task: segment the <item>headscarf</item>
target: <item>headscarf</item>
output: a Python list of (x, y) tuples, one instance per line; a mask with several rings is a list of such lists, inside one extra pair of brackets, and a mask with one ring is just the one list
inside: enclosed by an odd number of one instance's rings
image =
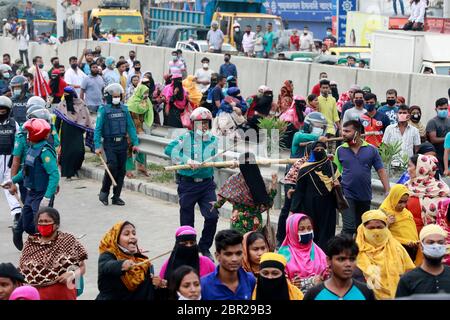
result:
[[(151, 96), (153, 95), (156, 87), (155, 82), (153, 78), (152, 74), (150, 71), (146, 71), (143, 75), (142, 79), (143, 77), (142, 83), (148, 87)], [(148, 79), (150, 81), (146, 82), (144, 81), (144, 79)]]
[(129, 111), (138, 114), (144, 114), (144, 122), (149, 128), (152, 126), (154, 119), (153, 106), (149, 96), (145, 101), (143, 97), (145, 94), (149, 95), (149, 88), (143, 84), (139, 84), (135, 90), (134, 93), (128, 101), (127, 103)]
[(171, 275), (177, 268), (181, 266), (186, 265), (190, 266), (199, 272), (200, 272), (199, 261), (199, 249), (197, 244), (193, 245), (195, 246), (188, 247), (180, 244), (180, 242), (190, 240), (197, 241), (196, 236), (196, 232), (194, 228), (190, 226), (180, 226), (176, 231), (176, 241), (170, 257), (168, 261), (167, 268), (164, 277), (166, 279), (170, 279)]
[(278, 252), (287, 258), (286, 272), (289, 278), (292, 279), (298, 274), (302, 278), (306, 278), (317, 275), (321, 275), (325, 272), (327, 267), (326, 256), (322, 249), (312, 241), (306, 245), (301, 243), (300, 242), (298, 234), (298, 226), (301, 219), (306, 218), (310, 219), (307, 215), (300, 213), (294, 213), (287, 218), (286, 225), (286, 236)]
[(306, 99), (302, 96), (294, 96), (294, 98), (290, 107), (287, 111), (281, 114), (279, 118), (284, 121), (287, 122), (292, 123), (296, 129), (300, 129), (300, 128), (303, 124), (304, 120), (304, 116), (306, 108)]
[(291, 105), (293, 101), (293, 84), (291, 80), (286, 80), (280, 90), (280, 93), (278, 97), (278, 103), (279, 113), (283, 113), (288, 110), (288, 109)]
[[(422, 123), (421, 121), (417, 122), (413, 122), (410, 118), (409, 123), (410, 125), (418, 129), (420, 137), (426, 137), (426, 128)], [(409, 111), (410, 113), (414, 110), (417, 110), (422, 114), (421, 108), (419, 106), (415, 105), (414, 105), (410, 107)], [(416, 152), (422, 154), (425, 152)]]
[(51, 94), (56, 97), (61, 97), (63, 94), (63, 90), (66, 85), (65, 81), (61, 78), (60, 74), (61, 74), (59, 69), (54, 69), (52, 72), (52, 76), (55, 75), (57, 76), (56, 79), (50, 79), (49, 83), (51, 90)]
[(263, 95), (256, 100), (256, 105), (255, 103), (254, 111), (256, 111), (260, 114), (265, 116), (269, 116), (272, 107), (273, 99), (273, 93), (270, 91), (265, 91)]
[[(111, 69), (115, 69), (114, 68), (116, 62), (114, 57), (110, 56), (106, 58), (105, 63), (105, 64), (107, 68), (113, 70)], [(109, 68), (112, 67), (113, 67), (113, 68)]]
[[(447, 254), (444, 258), (443, 263), (450, 266), (450, 251), (449, 253), (450, 245), (450, 224), (448, 214), (448, 210), (450, 203), (450, 199), (446, 199), (444, 200), (439, 202), (438, 207), (438, 213), (436, 219), (436, 224), (440, 226), (447, 234), (446, 233)], [(421, 232), (420, 236), (424, 235)], [(428, 226), (432, 226), (434, 225), (430, 225)]]
[(198, 89), (195, 82), (194, 81), (195, 77), (192, 75), (188, 75), (186, 79), (182, 81), (183, 88), (187, 91), (189, 100), (192, 104), (195, 109), (199, 105), (202, 98), (202, 94)]
[(366, 235), (373, 234), (372, 230), (368, 230), (364, 224), (372, 220), (379, 220), (383, 222), (387, 225), (387, 217), (381, 210), (372, 210), (362, 214), (362, 223), (357, 230), (356, 242), (359, 249), (359, 253), (357, 257), (357, 265), (362, 271), (367, 282), (368, 287), (373, 290), (377, 299), (390, 299), (394, 298), (399, 280), (401, 275), (410, 270), (414, 269), (415, 267), (408, 254), (401, 244), (394, 238), (387, 227), (383, 229), (375, 229), (383, 231), (385, 239), (379, 236), (374, 238), (383, 240), (381, 244), (375, 245)]
[(64, 121), (69, 124), (77, 127), (81, 129), (89, 132), (93, 132), (95, 125), (92, 120), (88, 109), (84, 101), (78, 98), (75, 89), (72, 87), (68, 86), (64, 88), (64, 92), (68, 94), (58, 105), (54, 112), (56, 116)]
[[(107, 252), (114, 254), (117, 260), (131, 260), (136, 263), (140, 263), (148, 260), (148, 257), (141, 254), (139, 248), (137, 253), (132, 255), (124, 252), (119, 248), (119, 238), (123, 228), (131, 223), (127, 221), (122, 221), (115, 224), (104, 236), (100, 243), (99, 250), (99, 254)], [(134, 267), (127, 271), (123, 272), (120, 278), (129, 291), (133, 291), (137, 289), (140, 284), (146, 279), (146, 275), (149, 271), (151, 263), (147, 263)]]
[(421, 154), (425, 155), (427, 153), (432, 152), (436, 153), (436, 150), (434, 146), (429, 142), (427, 141), (421, 144), (420, 144), (418, 149), (417, 154)]
[[(259, 266), (258, 268), (254, 268), (251, 263), (249, 251), (249, 246), (248, 239), (251, 234), (258, 231), (251, 231), (244, 234), (242, 243), (243, 245), (243, 255), (242, 266), (245, 271), (253, 273), (256, 277), (259, 273)], [(269, 245), (266, 238), (263, 240), (266, 242), (267, 248), (269, 248)]]
[(435, 179), (435, 174), (438, 169), (438, 160), (433, 156), (427, 156), (419, 154), (416, 167), (416, 177), (408, 181), (406, 185), (408, 187), (411, 196), (418, 197), (420, 201), (422, 218), (424, 225), (435, 223), (438, 205), (439, 202), (450, 196), (450, 189), (446, 183)]
[(18, 287), (10, 294), (9, 300), (41, 300), (40, 295), (38, 290), (32, 286), (26, 285)]
[(297, 287), (293, 286), (285, 276), (286, 258), (282, 255), (276, 253), (272, 253), (264, 253), (261, 257), (261, 263), (260, 265), (261, 269), (270, 267), (279, 269), (282, 273), (280, 277), (273, 279), (269, 279), (259, 275), (257, 281), (255, 288), (252, 295), (252, 300), (303, 300), (303, 294)]
[(402, 244), (407, 244), (411, 242), (417, 242), (419, 239), (416, 226), (414, 220), (412, 213), (406, 208), (399, 212), (395, 209), (398, 203), (403, 196), (409, 194), (408, 188), (406, 186), (399, 184), (395, 184), (390, 190), (389, 195), (385, 199), (381, 205), (380, 210), (384, 212), (388, 216), (395, 216), (395, 223), (389, 225), (389, 229), (394, 238), (398, 240)]

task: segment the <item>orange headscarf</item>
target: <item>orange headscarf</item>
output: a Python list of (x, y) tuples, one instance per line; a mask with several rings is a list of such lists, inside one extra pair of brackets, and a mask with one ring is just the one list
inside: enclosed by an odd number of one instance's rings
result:
[[(118, 244), (120, 233), (123, 227), (126, 223), (128, 224), (130, 222), (122, 221), (115, 224), (104, 236), (100, 243), (99, 250), (100, 254), (107, 252), (114, 254), (117, 260), (131, 260), (136, 263), (144, 262), (149, 258), (139, 253), (134, 255), (126, 254), (119, 248)], [(125, 272), (121, 277), (122, 282), (123, 282), (129, 291), (134, 291), (145, 279), (147, 273), (151, 264), (147, 263), (133, 268)]]
[[(243, 257), (242, 266), (244, 270), (248, 272), (252, 272), (255, 276), (259, 276), (259, 266), (256, 267), (256, 268), (252, 266), (249, 255), (247, 241), (248, 243), (248, 237), (255, 231), (251, 231), (244, 234), (242, 243), (243, 247)], [(266, 240), (265, 240), (267, 247), (268, 248), (270, 247), (269, 246)]]

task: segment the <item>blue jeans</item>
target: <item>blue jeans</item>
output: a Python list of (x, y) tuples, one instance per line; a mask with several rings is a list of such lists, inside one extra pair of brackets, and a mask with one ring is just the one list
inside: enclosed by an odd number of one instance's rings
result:
[[(398, 0), (400, 4), (401, 12), (403, 17), (405, 15), (404, 4), (403, 0)], [(395, 15), (398, 15), (397, 6), (397, 0), (394, 0), (393, 1), (393, 7)]]
[(195, 215), (194, 206), (198, 203), (201, 213), (204, 218), (204, 224), (201, 238), (199, 242), (199, 247), (200, 251), (208, 250), (212, 245), (216, 231), (219, 213), (217, 209), (211, 210), (211, 202), (216, 201), (215, 184), (213, 178), (202, 182), (179, 181), (177, 192), (178, 192), (180, 208), (180, 226), (187, 225), (194, 227), (194, 219)]

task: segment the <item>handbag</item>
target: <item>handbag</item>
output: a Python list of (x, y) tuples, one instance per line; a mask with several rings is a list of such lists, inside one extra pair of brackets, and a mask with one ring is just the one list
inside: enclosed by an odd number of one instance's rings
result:
[[(336, 198), (337, 210), (341, 212), (349, 208), (349, 204), (343, 193), (343, 191), (341, 185), (337, 185), (339, 186), (334, 186), (332, 191), (334, 192)], [(333, 163), (330, 161), (332, 176), (333, 182), (335, 179), (335, 173)]]
[(185, 109), (180, 115), (181, 120), (183, 127), (184, 127), (190, 130), (192, 129), (192, 124), (190, 118), (190, 117), (192, 113), (192, 108), (190, 103), (188, 103), (186, 108)]
[(276, 248), (276, 235), (274, 227), (271, 224), (270, 219), (269, 208), (267, 211), (267, 217), (265, 226), (263, 227), (262, 232), (264, 235), (268, 243), (269, 247), (269, 252), (274, 252)]

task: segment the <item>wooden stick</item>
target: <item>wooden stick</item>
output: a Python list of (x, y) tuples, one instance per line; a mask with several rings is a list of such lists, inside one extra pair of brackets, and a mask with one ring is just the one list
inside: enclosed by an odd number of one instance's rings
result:
[[(272, 159), (256, 160), (256, 164), (259, 165), (283, 164), (293, 164), (299, 160), (301, 159), (293, 158), (291, 159)], [(198, 168), (221, 168), (230, 167), (234, 165), (235, 161), (224, 161), (222, 162), (208, 162), (201, 165), (200, 164)], [(169, 166), (165, 167), (165, 171), (170, 171), (190, 169), (192, 168), (188, 165), (177, 165), (173, 166)]]
[(117, 185), (117, 184), (115, 180), (106, 163), (101, 154), (98, 154), (99, 158), (100, 158), (103, 165), (112, 182), (113, 186), (116, 187)]
[[(371, 136), (376, 135), (380, 135), (384, 133), (380, 131), (375, 131), (373, 132), (369, 132), (365, 134), (362, 134), (361, 137)], [(343, 141), (344, 138), (342, 137), (337, 137), (333, 138), (329, 138), (328, 137), (327, 142), (339, 141)], [(308, 141), (310, 142), (305, 142), (301, 144), (302, 146), (314, 143), (315, 141)]]
[(22, 208), (24, 205), (19, 196), (17, 192), (15, 193), (14, 194), (15, 197), (19, 203)]
[(147, 264), (152, 262), (150, 261), (153, 261), (159, 258), (171, 253), (173, 251), (171, 250), (169, 251), (164, 253), (150, 259), (148, 259), (134, 265), (133, 267), (142, 265)]

